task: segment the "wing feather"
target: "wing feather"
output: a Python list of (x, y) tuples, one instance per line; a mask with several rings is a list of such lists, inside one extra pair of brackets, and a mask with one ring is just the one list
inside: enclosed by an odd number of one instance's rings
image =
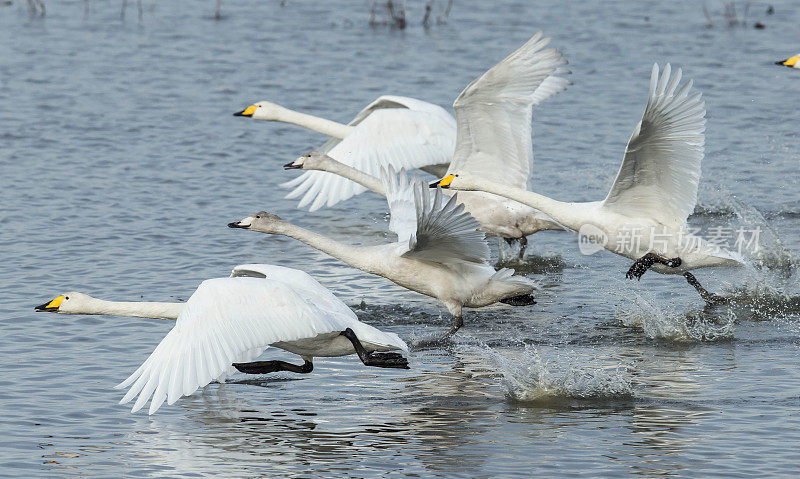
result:
[(638, 123), (628, 143), (622, 164), (614, 183), (603, 205), (619, 214), (650, 217), (664, 225), (677, 228), (683, 225), (696, 204), (702, 159), (704, 155), (705, 107), (700, 91), (691, 92), (692, 80), (687, 81), (678, 88), (683, 73), (679, 68), (673, 76), (671, 67), (668, 63), (660, 77), (658, 65), (654, 64), (652, 69), (648, 100), (642, 120)]
[[(357, 127), (343, 139), (329, 139), (318, 151), (325, 153), (340, 162), (377, 178), (382, 167), (391, 165), (396, 169), (414, 169), (432, 165), (448, 163), (454, 151), (456, 134), (456, 123), (452, 116), (439, 106), (409, 98), (384, 95), (364, 109), (349, 125)], [(303, 196), (297, 208), (309, 207), (310, 211), (333, 205), (366, 191), (364, 187), (347, 179), (331, 173), (319, 171), (308, 171), (281, 186), (294, 189), (285, 197), (291, 199)]]
[(567, 63), (556, 48), (543, 49), (551, 41), (539, 32), (526, 43), (465, 88), (454, 103), (457, 123), (457, 136), (455, 152), (448, 173), (468, 172), (489, 180), (525, 189), (531, 172), (533, 156), (531, 134), (531, 119), (533, 107), (562, 91), (569, 85), (569, 81), (557, 75), (569, 72), (562, 67)]
[(391, 216), (390, 227), (398, 236), (398, 242), (408, 244), (403, 256), (445, 264), (458, 262), (485, 263), (489, 258), (489, 251), (484, 232), (480, 230), (480, 225), (465, 209), (464, 205), (458, 202), (457, 195), (447, 198), (438, 187), (431, 198), (431, 190), (426, 183), (417, 179), (409, 181), (405, 172), (396, 173), (391, 168), (383, 170), (381, 174), (386, 190)]

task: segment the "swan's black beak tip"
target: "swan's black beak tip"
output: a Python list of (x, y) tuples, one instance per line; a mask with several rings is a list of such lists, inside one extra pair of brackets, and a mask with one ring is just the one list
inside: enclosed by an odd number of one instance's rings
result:
[(283, 168), (286, 170), (295, 169), (302, 169), (302, 165), (295, 165), (294, 162), (291, 162), (284, 165), (283, 164)]
[(244, 225), (242, 225), (241, 222), (237, 222), (232, 222), (227, 224), (228, 227), (231, 228), (237, 228), (246, 229), (250, 226)]
[(252, 117), (252, 114), (248, 114), (244, 113), (247, 111), (246, 109), (235, 113), (233, 113), (233, 116), (246, 117)]
[(57, 308), (48, 308), (49, 302), (37, 306), (33, 309), (37, 312), (53, 312), (57, 311)]
[(429, 183), (429, 188), (434, 189), (438, 187), (440, 182), (438, 181), (437, 181), (430, 184)]

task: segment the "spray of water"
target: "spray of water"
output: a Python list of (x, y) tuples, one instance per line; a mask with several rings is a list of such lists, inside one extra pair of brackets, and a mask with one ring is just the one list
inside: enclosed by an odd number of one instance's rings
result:
[(647, 297), (634, 291), (627, 291), (624, 297), (618, 293), (622, 300), (617, 308), (616, 315), (621, 324), (628, 327), (641, 328), (647, 338), (679, 342), (694, 342), (728, 340), (733, 338), (735, 318), (732, 310), (722, 305), (706, 310), (693, 310), (683, 311), (676, 309), (675, 305), (651, 296)]
[(629, 368), (617, 362), (611, 365), (596, 357), (585, 357), (572, 352), (557, 351), (545, 360), (536, 347), (528, 345), (518, 354), (511, 357), (500, 353), (486, 346), (462, 345), (461, 348), (470, 348), (472, 353), (481, 354), (486, 360), (486, 364), (493, 364), (500, 377), (500, 383), (508, 399), (515, 402), (547, 404), (567, 400), (582, 400), (603, 401), (628, 400), (634, 397)]

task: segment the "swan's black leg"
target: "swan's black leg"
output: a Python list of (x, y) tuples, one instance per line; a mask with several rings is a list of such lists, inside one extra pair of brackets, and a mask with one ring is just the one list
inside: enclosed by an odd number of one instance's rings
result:
[(652, 266), (657, 263), (663, 264), (670, 267), (678, 267), (682, 264), (682, 260), (678, 257), (670, 259), (653, 253), (647, 253), (647, 254), (635, 261), (626, 274), (626, 278), (639, 280), (644, 273)]
[(682, 274), (687, 280), (687, 282), (695, 288), (702, 298), (708, 305), (712, 305), (717, 304), (726, 300), (725, 298), (710, 292), (705, 289), (690, 272), (686, 272)]
[(506, 304), (514, 306), (526, 306), (536, 304), (534, 297), (530, 294), (526, 294), (503, 299), (499, 302)]
[(442, 339), (446, 338), (456, 333), (463, 325), (463, 317), (459, 315), (460, 316), (454, 317), (454, 323), (448, 331), (441, 336), (441, 340)]
[(288, 371), (298, 373), (309, 373), (313, 371), (313, 364), (310, 360), (306, 359), (303, 365), (297, 365), (278, 360), (268, 361), (260, 361), (244, 363), (233, 363), (233, 365), (239, 372), (250, 374), (262, 374), (281, 371)]
[(352, 329), (348, 328), (340, 334), (347, 338), (352, 344), (356, 352), (363, 364), (370, 366), (388, 368), (392, 368), (409, 369), (407, 358), (398, 353), (388, 352), (368, 352), (364, 347), (361, 342), (355, 334)]
[(524, 258), (525, 252), (528, 244), (527, 237), (523, 235), (518, 239), (520, 247), (518, 255), (518, 259), (521, 260)]

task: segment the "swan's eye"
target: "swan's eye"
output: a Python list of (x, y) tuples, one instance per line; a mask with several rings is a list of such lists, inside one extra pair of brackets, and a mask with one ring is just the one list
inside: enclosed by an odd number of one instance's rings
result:
[(261, 218), (261, 216), (260, 215), (256, 215), (256, 218)]
[(65, 300), (69, 300), (70, 299), (67, 295), (65, 298)]

